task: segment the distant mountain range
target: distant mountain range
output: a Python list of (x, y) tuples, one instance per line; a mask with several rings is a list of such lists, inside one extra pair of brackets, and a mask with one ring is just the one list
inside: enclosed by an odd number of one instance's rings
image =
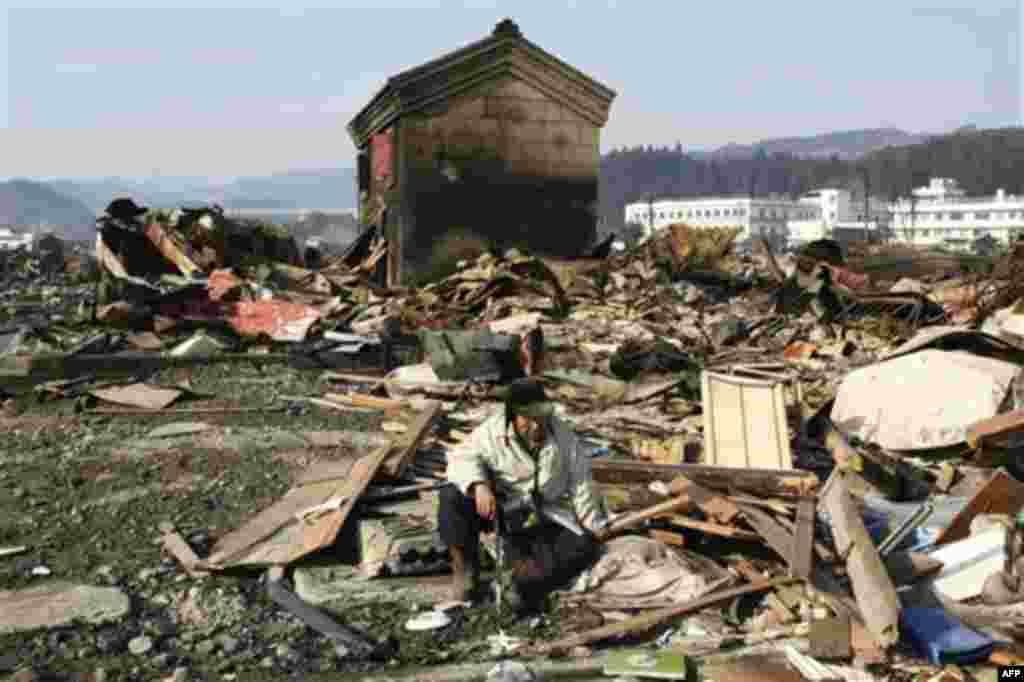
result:
[(888, 128), (833, 132), (815, 136), (768, 139), (749, 145), (730, 144), (709, 152), (691, 154), (698, 159), (742, 159), (751, 158), (760, 151), (770, 156), (778, 153), (794, 155), (805, 158), (830, 158), (835, 156), (844, 161), (854, 160), (886, 147), (912, 145), (926, 142), (932, 135), (911, 133), (898, 129)]
[[(349, 209), (357, 206), (355, 170), (351, 168), (324, 169), (283, 172), (266, 176), (242, 177), (227, 181), (203, 177), (185, 177), (58, 179), (45, 182), (14, 180), (0, 184), (0, 222), (25, 225), (43, 222), (59, 226), (75, 238), (91, 238), (94, 217), (116, 197), (129, 196), (141, 205), (156, 208), (218, 204), (226, 208), (273, 209), (311, 208), (330, 209)], [(747, 145), (730, 144), (712, 151), (690, 154), (696, 159), (749, 159), (764, 154), (786, 153), (808, 158), (826, 158), (837, 156), (844, 161), (855, 159), (888, 146), (914, 145), (926, 141), (930, 136), (887, 128), (836, 132), (816, 136), (770, 139)]]
[(114, 197), (129, 196), (142, 205), (157, 208), (218, 204), (227, 208), (265, 208), (269, 209), (312, 208), (346, 209), (356, 207), (356, 183), (354, 170), (349, 168), (285, 172), (261, 177), (244, 177), (225, 182), (202, 177), (110, 178), (88, 179), (59, 179), (47, 183), (57, 191), (80, 200), (96, 211), (102, 211)]
[(60, 193), (46, 184), (25, 180), (12, 180), (0, 184), (0, 225), (25, 226), (44, 224), (50, 226), (63, 238), (74, 241), (91, 240), (95, 233), (95, 216), (90, 207), (80, 200)]

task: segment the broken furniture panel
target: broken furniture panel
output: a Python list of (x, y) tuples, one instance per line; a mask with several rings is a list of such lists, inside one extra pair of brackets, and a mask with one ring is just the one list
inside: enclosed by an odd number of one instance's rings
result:
[(702, 394), (704, 421), (705, 461), (708, 465), (738, 468), (789, 469), (793, 467), (786, 410), (786, 390), (787, 378), (752, 378), (706, 371), (702, 375)]

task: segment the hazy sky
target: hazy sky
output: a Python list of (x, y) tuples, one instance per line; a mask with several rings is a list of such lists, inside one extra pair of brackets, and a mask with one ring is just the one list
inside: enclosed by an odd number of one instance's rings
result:
[(935, 0), (786, 0), (782, 2), (649, 0), (517, 0), (513, 2), (339, 2), (286, 10), (270, 4), (164, 9), (141, 2), (97, 8), (66, 2), (62, 8), (22, 7), (0, 0), (0, 32), (7, 46), (0, 64), (0, 177), (175, 175), (236, 176), (305, 168), (352, 166), (354, 149), (344, 126), (389, 76), (489, 34), (497, 20), (511, 15), (527, 38), (618, 91), (602, 138), (605, 149), (628, 144), (681, 144), (695, 148), (857, 128), (893, 126), (916, 132), (942, 132), (970, 122), (983, 127), (1019, 124), (1022, 73), (1018, 61), (1021, 21), (1018, 0), (976, 0), (972, 3)]

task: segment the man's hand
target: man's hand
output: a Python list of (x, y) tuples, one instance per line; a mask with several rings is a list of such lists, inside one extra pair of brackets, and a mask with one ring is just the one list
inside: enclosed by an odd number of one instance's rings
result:
[(496, 499), (494, 493), (489, 484), (483, 483), (478, 483), (473, 486), (473, 494), (478, 515), (483, 519), (489, 521), (494, 521), (496, 510)]

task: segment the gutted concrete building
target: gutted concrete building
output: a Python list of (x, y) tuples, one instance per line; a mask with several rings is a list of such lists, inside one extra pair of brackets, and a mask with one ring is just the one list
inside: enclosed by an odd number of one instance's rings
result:
[(596, 236), (600, 133), (616, 93), (523, 38), (517, 25), (506, 18), (487, 38), (393, 77), (348, 125), (359, 154), (360, 215), (364, 224), (380, 225), (389, 242), (388, 281), (390, 285), (406, 284), (442, 264), (459, 243), (476, 240), (496, 249), (525, 248), (534, 253), (563, 257), (577, 257)]

